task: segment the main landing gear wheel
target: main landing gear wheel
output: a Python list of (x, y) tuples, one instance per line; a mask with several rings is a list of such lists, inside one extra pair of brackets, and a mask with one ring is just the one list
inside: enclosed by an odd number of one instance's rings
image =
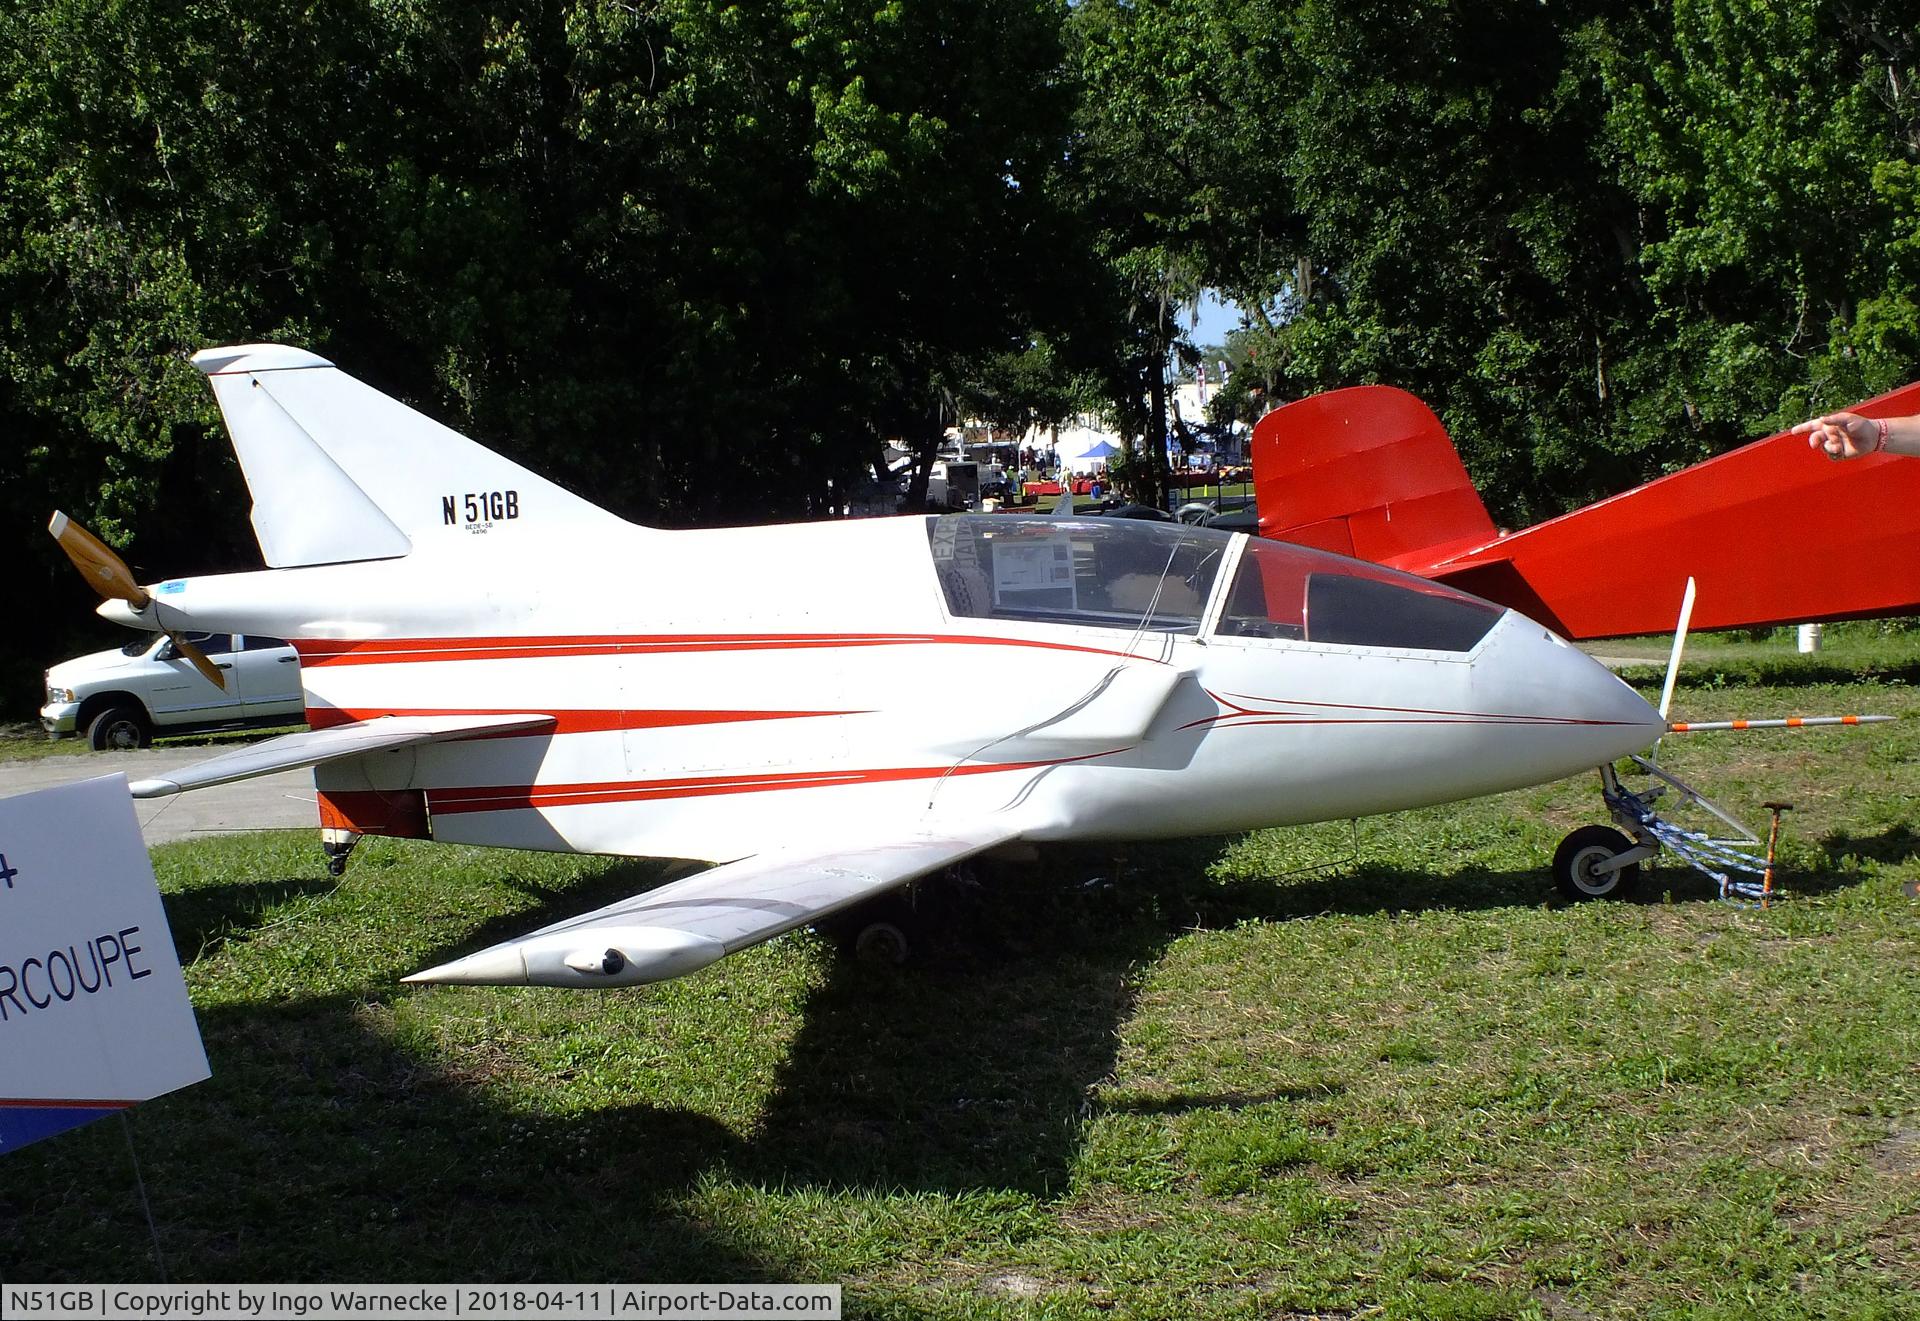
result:
[(901, 927), (890, 921), (876, 921), (868, 923), (859, 930), (852, 942), (852, 953), (858, 961), (869, 966), (896, 967), (906, 964), (911, 948), (908, 937)]
[(846, 955), (865, 965), (879, 967), (897, 967), (905, 964), (912, 955), (914, 941), (921, 929), (914, 906), (904, 895), (887, 894), (859, 904), (816, 924), (815, 929), (833, 943)]
[(1574, 830), (1563, 839), (1553, 858), (1552, 869), (1557, 886), (1566, 897), (1575, 901), (1603, 898), (1620, 898), (1630, 894), (1639, 879), (1640, 869), (1638, 861), (1610, 871), (1597, 870), (1597, 866), (1633, 848), (1633, 843), (1622, 832), (1606, 826), (1590, 825)]

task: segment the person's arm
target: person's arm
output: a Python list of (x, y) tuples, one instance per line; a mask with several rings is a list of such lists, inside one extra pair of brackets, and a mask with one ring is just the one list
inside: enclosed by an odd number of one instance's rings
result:
[(1822, 450), (1832, 459), (1851, 459), (1882, 452), (1920, 457), (1920, 416), (1874, 419), (1843, 411), (1825, 415), (1795, 426), (1792, 433), (1807, 435), (1810, 448)]

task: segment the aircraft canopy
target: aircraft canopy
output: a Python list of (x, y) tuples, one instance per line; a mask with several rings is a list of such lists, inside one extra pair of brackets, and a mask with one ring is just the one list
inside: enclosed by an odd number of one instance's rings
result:
[[(1206, 606), (1235, 537), (1214, 529), (1141, 520), (1082, 518), (1070, 520), (949, 514), (928, 519), (930, 544), (949, 610), (955, 615), (1197, 635), (1207, 626)], [(1326, 644), (1460, 652), (1470, 651), (1501, 617), (1504, 608), (1430, 581), (1339, 555), (1281, 542), (1251, 539), (1236, 568), (1214, 634), (1221, 637), (1294, 640)]]

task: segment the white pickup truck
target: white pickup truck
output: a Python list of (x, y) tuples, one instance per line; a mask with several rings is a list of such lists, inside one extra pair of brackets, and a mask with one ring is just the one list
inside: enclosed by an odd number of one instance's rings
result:
[(56, 665), (46, 671), (46, 702), (40, 713), (42, 726), (53, 739), (84, 733), (95, 750), (147, 747), (156, 733), (183, 733), (246, 725), (299, 723), (305, 719), (298, 658), (293, 648), (281, 639), (254, 635), (186, 633), (224, 673), (228, 686), (223, 690), (206, 680), (164, 634), (140, 638), (119, 649), (88, 654)]

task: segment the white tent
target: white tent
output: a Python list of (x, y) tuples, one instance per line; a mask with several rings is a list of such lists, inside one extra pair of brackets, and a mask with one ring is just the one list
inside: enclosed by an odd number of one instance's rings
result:
[(1093, 472), (1120, 451), (1120, 446), (1111, 434), (1083, 426), (1077, 426), (1069, 429), (1063, 428), (1060, 432), (1057, 449), (1062, 467), (1070, 472), (1083, 475)]

